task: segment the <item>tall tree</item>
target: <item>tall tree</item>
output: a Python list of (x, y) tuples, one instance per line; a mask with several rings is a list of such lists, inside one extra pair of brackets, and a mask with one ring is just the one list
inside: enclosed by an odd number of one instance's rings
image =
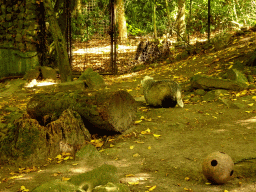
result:
[(186, 29), (185, 20), (185, 0), (178, 0), (178, 13), (176, 21), (177, 33), (177, 41), (182, 41), (180, 40), (185, 39), (185, 33)]
[(120, 40), (122, 41), (127, 39), (127, 30), (125, 14), (124, 1), (122, 0), (116, 0), (117, 12), (118, 27), (119, 35)]
[(55, 14), (55, 13), (53, 10), (52, 4), (51, 0), (45, 0), (44, 3), (46, 14), (47, 17), (48, 15), (49, 23), (49, 29), (53, 37), (56, 49), (57, 55), (57, 60), (58, 66), (60, 73), (60, 77), (62, 82), (72, 81), (72, 73), (66, 48), (66, 44), (65, 39), (58, 24)]
[(156, 6), (156, 0), (155, 0), (151, 3), (153, 3), (153, 18), (152, 16), (154, 31), (154, 38), (157, 39), (157, 34), (156, 19), (156, 8), (157, 4)]

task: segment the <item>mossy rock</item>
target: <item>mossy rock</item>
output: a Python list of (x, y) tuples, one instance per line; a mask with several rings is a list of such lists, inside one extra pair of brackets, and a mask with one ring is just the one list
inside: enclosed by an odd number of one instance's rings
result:
[(103, 164), (103, 165), (91, 171), (81, 174), (71, 177), (72, 178), (68, 181), (71, 183), (77, 186), (82, 186), (80, 187), (84, 190), (88, 190), (89, 189), (91, 190), (97, 186), (102, 185), (106, 185), (108, 182), (117, 183), (119, 182), (117, 175), (116, 177), (117, 169), (115, 166), (111, 165)]
[(98, 73), (93, 71), (91, 68), (87, 68), (82, 74), (79, 78), (78, 80), (85, 80), (87, 85), (88, 85), (89, 88), (93, 89), (97, 89), (105, 87), (105, 83), (103, 78)]
[(108, 191), (117, 192), (130, 192), (130, 191), (129, 187), (125, 185), (120, 183), (115, 183), (117, 184), (113, 183), (110, 182), (105, 185), (101, 185), (96, 187), (91, 191), (94, 192), (110, 192)]
[(43, 184), (31, 191), (34, 192), (65, 192), (75, 192), (80, 191), (79, 188), (79, 186), (76, 186), (69, 182), (60, 180), (61, 179), (58, 179), (51, 181)]

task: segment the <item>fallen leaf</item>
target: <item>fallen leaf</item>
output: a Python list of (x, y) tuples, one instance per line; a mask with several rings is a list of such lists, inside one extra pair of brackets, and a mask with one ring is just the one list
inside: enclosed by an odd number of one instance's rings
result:
[(153, 134), (154, 137), (158, 138), (162, 135)]
[(67, 181), (71, 179), (69, 178), (62, 177), (62, 181)]
[(111, 148), (115, 146), (116, 145), (110, 144), (110, 146)]
[(28, 192), (29, 190), (28, 188), (27, 190), (25, 186), (21, 186), (20, 189), (21, 192)]
[(247, 105), (249, 106), (253, 106), (255, 104), (253, 103), (249, 104)]
[(148, 191), (153, 191), (156, 187), (156, 185), (148, 189)]
[(132, 155), (134, 156), (132, 157), (137, 157), (141, 156), (137, 153)]
[(141, 132), (141, 134), (150, 134), (150, 132), (151, 132), (149, 128), (146, 130)]
[(138, 124), (142, 122), (142, 120), (138, 120), (134, 122), (134, 124)]
[(130, 149), (134, 149), (134, 146), (130, 146)]
[(135, 175), (131, 174), (129, 174), (124, 176), (128, 177), (133, 177)]
[(137, 182), (128, 182), (128, 184), (133, 185), (138, 185), (139, 183), (139, 181), (135, 181)]

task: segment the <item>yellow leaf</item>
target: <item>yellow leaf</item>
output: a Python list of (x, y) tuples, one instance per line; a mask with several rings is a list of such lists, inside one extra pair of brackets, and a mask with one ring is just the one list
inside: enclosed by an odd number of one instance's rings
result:
[(134, 156), (132, 157), (137, 157), (141, 156), (137, 153), (132, 155)]
[(68, 156), (63, 159), (66, 160), (67, 160), (71, 157)]
[(104, 142), (103, 141), (101, 142), (96, 144), (96, 145), (94, 146), (98, 148), (103, 146)]
[(128, 184), (133, 185), (138, 185), (139, 183), (139, 181), (135, 181), (137, 182), (128, 182)]
[(253, 103), (247, 105), (252, 106), (255, 104)]
[(74, 166), (78, 165), (78, 163), (73, 163), (75, 164), (71, 164)]
[(127, 93), (128, 92), (134, 91), (131, 89), (127, 89)]
[(154, 137), (158, 138), (162, 135), (153, 134)]
[(256, 96), (253, 96), (252, 99), (256, 100)]
[(191, 179), (189, 177), (185, 177), (185, 180), (188, 181)]
[(133, 177), (135, 175), (131, 174), (129, 174), (124, 176), (128, 177)]
[(110, 144), (110, 146), (111, 148), (115, 146), (116, 145)]
[(56, 156), (56, 159), (60, 159), (58, 160), (62, 159), (62, 157), (60, 154)]
[(211, 183), (207, 182), (208, 183), (204, 183), (207, 185), (211, 185)]
[(137, 122), (136, 120), (134, 124), (138, 124), (142, 122), (142, 120), (137, 120)]
[(244, 111), (247, 113), (251, 113), (253, 111)]
[(224, 190), (224, 192), (228, 192), (228, 190)]
[(156, 187), (156, 185), (148, 189), (148, 191), (153, 191)]
[(150, 132), (151, 132), (149, 128), (146, 130), (141, 132), (141, 134), (150, 134)]
[(230, 69), (234, 66), (232, 65), (231, 65), (227, 68)]
[(141, 121), (142, 120), (146, 118), (143, 116), (140, 117)]
[(29, 190), (28, 188), (27, 190), (25, 186), (21, 186), (20, 191), (24, 192), (28, 192)]
[(62, 177), (62, 181), (67, 181), (71, 179), (69, 178)]
[(130, 146), (130, 149), (134, 149), (134, 146)]
[(150, 118), (148, 119), (144, 119), (147, 121), (152, 121), (152, 119)]
[(151, 148), (151, 146), (148, 146), (149, 151)]

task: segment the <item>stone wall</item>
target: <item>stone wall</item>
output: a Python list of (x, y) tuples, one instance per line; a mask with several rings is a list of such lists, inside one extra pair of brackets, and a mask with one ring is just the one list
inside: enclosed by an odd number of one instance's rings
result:
[(36, 0), (0, 0), (0, 78), (12, 75), (19, 75), (23, 74), (28, 70), (35, 67), (39, 62), (37, 52), (38, 37), (37, 34), (39, 30), (38, 17), (38, 9), (39, 5)]

